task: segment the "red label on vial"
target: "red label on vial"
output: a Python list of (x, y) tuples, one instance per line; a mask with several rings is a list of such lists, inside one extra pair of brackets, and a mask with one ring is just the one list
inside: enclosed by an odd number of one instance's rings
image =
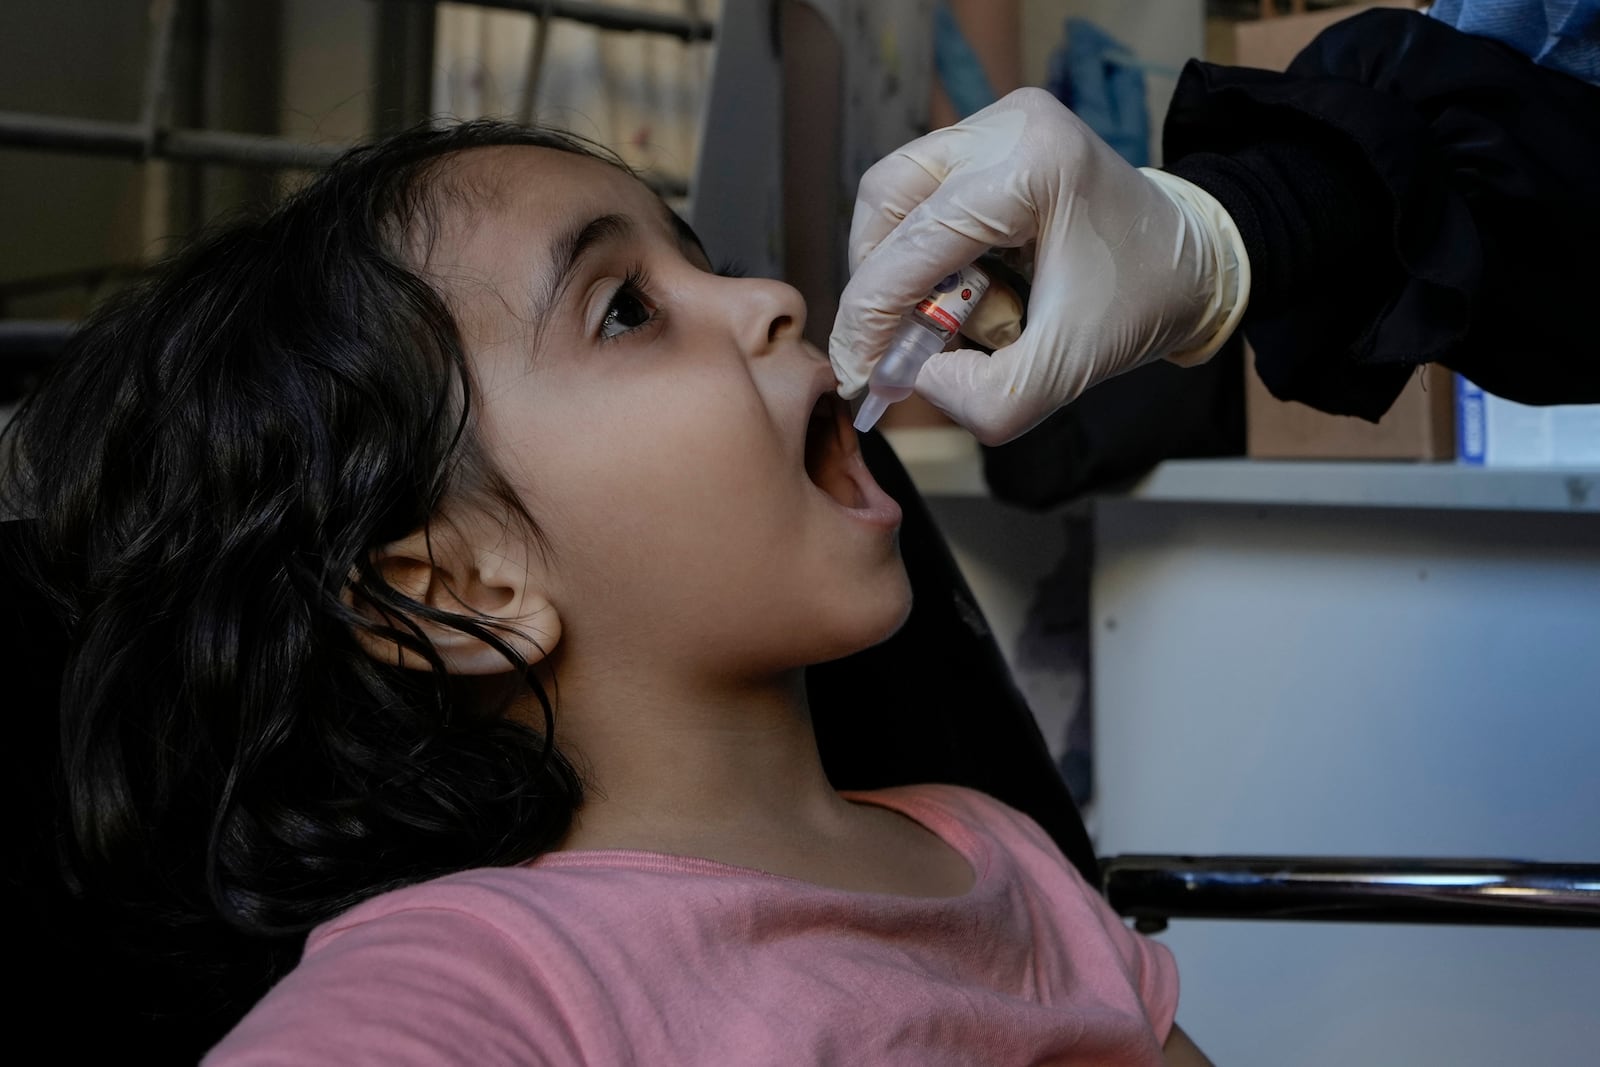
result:
[(922, 314), (932, 319), (946, 330), (953, 334), (959, 330), (961, 321), (944, 308), (929, 300), (924, 300), (917, 308)]

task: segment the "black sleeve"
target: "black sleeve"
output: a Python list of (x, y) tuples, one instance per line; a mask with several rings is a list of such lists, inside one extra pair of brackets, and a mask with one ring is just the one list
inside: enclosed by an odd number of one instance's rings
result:
[(1253, 290), (1243, 330), (1257, 351), (1257, 373), (1275, 396), (1375, 420), (1387, 409), (1417, 364), (1438, 360), (1496, 394), (1530, 403), (1600, 402), (1600, 348), (1588, 315), (1600, 292), (1600, 88), (1536, 65), (1517, 51), (1405, 10), (1380, 8), (1343, 20), (1319, 36), (1283, 74), (1192, 62), (1184, 70), (1167, 117), (1163, 141), (1168, 169), (1213, 193), (1239, 224), (1252, 261)]

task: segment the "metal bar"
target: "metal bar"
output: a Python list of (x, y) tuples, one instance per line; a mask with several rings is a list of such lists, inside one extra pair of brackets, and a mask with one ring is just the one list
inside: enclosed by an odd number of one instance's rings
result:
[(139, 158), (159, 158), (262, 167), (316, 169), (329, 165), (347, 146), (298, 143), (278, 138), (208, 130), (158, 130), (152, 149), (146, 152), (145, 130), (140, 124), (0, 111), (0, 145)]
[(0, 320), (0, 362), (54, 355), (62, 349), (77, 326), (77, 322), (50, 320)]
[(136, 124), (53, 116), (46, 116), (0, 111), (0, 144), (11, 146), (69, 150), (89, 153), (138, 156), (143, 151), (143, 129)]
[(133, 262), (113, 262), (63, 270), (0, 281), (0, 302), (19, 297), (74, 288), (95, 288), (114, 276), (132, 276), (147, 269), (144, 264)]
[(1116, 912), (1137, 919), (1143, 929), (1159, 929), (1170, 918), (1206, 918), (1438, 924), (1600, 927), (1600, 864), (1529, 863), (1499, 860), (1317, 857), (1125, 855), (1102, 860), (1103, 880), (1107, 898)]
[[(607, 30), (652, 32), (676, 37), (686, 41), (712, 40), (715, 32), (714, 23), (701, 18), (637, 11), (608, 4), (588, 2), (584, 0), (549, 0), (548, 9), (551, 16), (581, 22)], [(473, 6), (515, 11), (537, 15), (547, 8), (543, 0), (465, 0)], [(440, 0), (418, 0), (436, 4)]]
[[(270, 137), (209, 130), (169, 130), (159, 133), (151, 157), (207, 163), (287, 169), (322, 169), (350, 147), (339, 144), (309, 144)], [(0, 111), (0, 146), (24, 147), (146, 159), (142, 127), (137, 124)], [(683, 179), (647, 173), (639, 175), (641, 181), (664, 199), (688, 195), (688, 185)]]
[(311, 144), (270, 137), (211, 130), (169, 130), (158, 139), (156, 154), (170, 159), (290, 169), (320, 169), (329, 165), (352, 146), (341, 144)]
[(376, 80), (372, 129), (374, 135), (384, 135), (402, 130), (426, 119), (433, 111), (431, 100), (435, 45), (436, 12), (408, 0), (377, 0), (376, 50), (373, 57)]
[(145, 156), (153, 152), (165, 110), (171, 70), (171, 47), (176, 19), (177, 7), (176, 0), (151, 0), (150, 17), (152, 24), (152, 40), (145, 76), (145, 82), (139, 123), (144, 132)]
[(519, 122), (530, 125), (535, 119), (538, 86), (547, 52), (551, 17), (552, 0), (541, 0), (540, 10), (535, 14), (535, 23), (518, 114)]
[[(322, 169), (350, 147), (339, 144), (308, 144), (271, 137), (210, 130), (169, 130), (159, 133), (151, 157), (207, 163), (291, 169)], [(24, 147), (146, 159), (142, 127), (136, 124), (0, 111), (0, 146)], [(689, 186), (683, 179), (648, 173), (639, 175), (641, 181), (663, 198), (687, 196)]]

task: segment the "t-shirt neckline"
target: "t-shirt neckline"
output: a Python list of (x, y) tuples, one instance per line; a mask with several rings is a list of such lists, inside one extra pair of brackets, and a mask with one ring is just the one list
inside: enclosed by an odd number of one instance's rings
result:
[(838, 888), (752, 867), (699, 857), (645, 849), (579, 849), (546, 853), (527, 864), (534, 869), (604, 868), (758, 879), (800, 887), (812, 892), (862, 898), (934, 905), (957, 903), (975, 898), (988, 881), (991, 856), (986, 840), (922, 792), (928, 787), (891, 787), (872, 791), (840, 790), (838, 794), (846, 800), (892, 810), (917, 823), (964, 859), (970, 868), (972, 881), (965, 893), (950, 895), (912, 895)]

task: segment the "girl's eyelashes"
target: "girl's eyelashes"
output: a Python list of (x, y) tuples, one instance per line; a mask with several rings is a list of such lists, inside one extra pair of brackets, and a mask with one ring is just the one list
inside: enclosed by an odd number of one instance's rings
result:
[(741, 262), (734, 260), (724, 260), (714, 265), (714, 273), (720, 276), (728, 278), (742, 278), (747, 276), (747, 270)]
[(599, 336), (602, 341), (614, 340), (650, 323), (657, 316), (657, 310), (652, 304), (647, 294), (648, 279), (641, 267), (635, 266), (628, 273), (612, 295), (599, 329)]

